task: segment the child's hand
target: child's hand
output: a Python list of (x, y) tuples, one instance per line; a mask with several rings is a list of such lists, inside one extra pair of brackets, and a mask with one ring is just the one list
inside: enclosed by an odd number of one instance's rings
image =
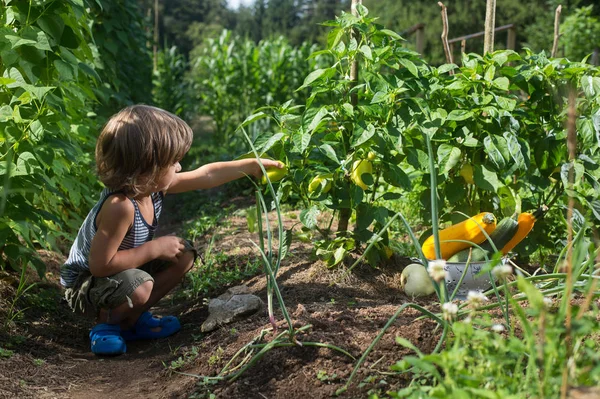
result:
[[(282, 162), (274, 160), (261, 158), (260, 161), (265, 169), (275, 167), (279, 169), (281, 169), (285, 166)], [(252, 174), (255, 177), (261, 177), (263, 174), (257, 162), (255, 169)]]
[(164, 236), (158, 238), (154, 240), (158, 248), (159, 254), (158, 259), (169, 261), (177, 261), (178, 256), (183, 253), (185, 247), (181, 238), (174, 236)]

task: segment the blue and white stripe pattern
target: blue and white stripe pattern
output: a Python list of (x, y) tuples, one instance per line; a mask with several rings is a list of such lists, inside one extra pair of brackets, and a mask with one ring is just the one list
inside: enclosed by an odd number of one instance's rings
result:
[[(101, 194), (98, 203), (91, 209), (83, 223), (71, 248), (67, 261), (61, 268), (61, 284), (66, 287), (72, 287), (75, 283), (80, 273), (89, 270), (89, 261), (88, 261), (92, 240), (97, 231), (96, 218), (105, 201), (112, 195), (120, 193), (119, 191), (111, 191), (105, 188)], [(133, 224), (125, 236), (118, 250), (124, 250), (137, 247), (153, 239), (158, 222), (162, 209), (163, 194), (160, 192), (151, 194), (152, 201), (154, 206), (154, 219), (152, 225), (148, 224), (142, 215), (136, 201), (131, 199), (135, 209)]]

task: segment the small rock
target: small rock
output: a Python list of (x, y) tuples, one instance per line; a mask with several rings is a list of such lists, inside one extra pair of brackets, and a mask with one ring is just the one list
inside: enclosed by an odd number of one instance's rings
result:
[(254, 313), (263, 307), (263, 303), (261, 299), (255, 295), (249, 294), (249, 289), (245, 286), (237, 286), (229, 289), (223, 294), (218, 297), (211, 300), (209, 304), (209, 316), (205, 322), (201, 325), (201, 332), (207, 332), (212, 331), (221, 326), (243, 318)]

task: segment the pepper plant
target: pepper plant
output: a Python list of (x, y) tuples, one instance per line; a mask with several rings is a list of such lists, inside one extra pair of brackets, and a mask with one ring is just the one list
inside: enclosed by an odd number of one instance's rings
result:
[[(277, 107), (265, 107), (247, 119), (245, 125), (266, 117), (276, 122), (278, 128), (256, 139), (261, 151), (289, 164), (291, 172), (279, 185), (279, 196), (296, 196), (306, 207), (300, 218), (305, 226), (322, 231), (324, 237), (317, 242), (317, 253), (334, 265), (340, 262), (347, 252), (362, 249), (361, 244), (379, 237), (367, 259), (373, 265), (386, 256), (387, 234), (377, 235), (394, 213), (389, 204), (409, 192), (420, 194), (421, 203), (414, 206), (423, 220), (431, 220), (428, 158), (424, 134), (430, 137), (438, 168), (437, 190), (443, 212), (441, 222), (453, 222), (484, 210), (494, 212), (499, 217), (536, 208), (543, 203), (554, 205), (562, 196), (569, 169), (575, 170), (577, 194), (586, 200), (598, 215), (598, 173), (600, 133), (599, 100), (600, 75), (598, 69), (589, 65), (564, 59), (549, 59), (543, 54), (518, 54), (512, 51), (499, 51), (483, 56), (471, 54), (463, 56), (462, 67), (449, 63), (436, 67), (426, 64), (418, 54), (403, 47), (401, 37), (377, 24), (359, 4), (357, 17), (346, 13), (326, 24), (331, 27), (326, 50), (315, 52), (313, 56), (327, 55), (333, 62), (310, 73), (299, 90), (310, 88), (310, 95), (302, 107), (289, 102)], [(568, 163), (565, 140), (566, 96), (574, 89), (579, 97), (577, 127), (583, 137), (579, 159)], [(317, 223), (322, 206), (331, 209), (338, 217), (340, 229), (334, 236)], [(349, 79), (353, 61), (360, 61), (358, 81)], [(560, 234), (546, 234), (547, 239), (537, 242), (548, 247), (554, 247), (553, 238)], [(345, 228), (349, 219), (356, 220), (351, 232)]]

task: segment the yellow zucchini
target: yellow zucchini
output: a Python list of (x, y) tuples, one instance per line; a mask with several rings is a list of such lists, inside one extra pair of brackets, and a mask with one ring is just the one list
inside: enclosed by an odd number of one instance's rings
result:
[[(442, 259), (447, 259), (458, 252), (470, 246), (469, 242), (479, 244), (486, 240), (486, 237), (482, 230), (485, 230), (489, 234), (496, 228), (496, 218), (491, 212), (483, 212), (460, 223), (451, 226), (439, 232), (441, 255)], [(428, 259), (436, 259), (434, 243), (434, 238), (431, 236), (425, 240), (422, 246), (423, 255)], [(456, 242), (450, 240), (462, 240), (468, 242)]]

